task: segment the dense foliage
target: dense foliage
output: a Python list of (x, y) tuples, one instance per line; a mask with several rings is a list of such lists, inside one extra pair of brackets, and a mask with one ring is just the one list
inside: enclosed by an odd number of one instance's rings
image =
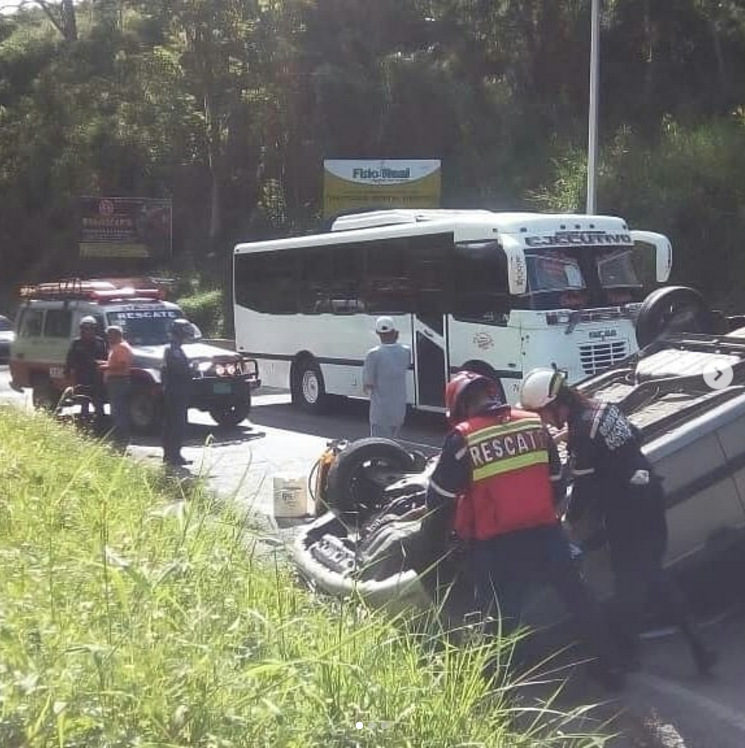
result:
[[(308, 230), (320, 221), (323, 158), (438, 158), (442, 160), (444, 206), (584, 210), (590, 0), (110, 0), (28, 2), (16, 13), (0, 16), (0, 243), (4, 291), (23, 280), (78, 270), (74, 201), (78, 194), (171, 197), (174, 202), (174, 266), (210, 272), (212, 284), (224, 284), (230, 247), (236, 241)], [(599, 212), (623, 214), (633, 226), (668, 232), (677, 251), (677, 280), (699, 285), (721, 303), (745, 301), (739, 287), (740, 237), (745, 227), (741, 162), (745, 151), (745, 10), (739, 0), (604, 0), (602, 17), (601, 118), (602, 161), (597, 205)]]

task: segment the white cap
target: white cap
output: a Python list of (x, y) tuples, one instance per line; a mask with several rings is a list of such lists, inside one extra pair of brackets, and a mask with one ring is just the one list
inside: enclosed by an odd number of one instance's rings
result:
[(391, 317), (387, 316), (380, 316), (376, 321), (375, 329), (377, 334), (392, 332), (396, 330), (395, 325)]
[(97, 326), (97, 322), (94, 316), (85, 316), (79, 321), (79, 326), (85, 326), (89, 325), (94, 327)]

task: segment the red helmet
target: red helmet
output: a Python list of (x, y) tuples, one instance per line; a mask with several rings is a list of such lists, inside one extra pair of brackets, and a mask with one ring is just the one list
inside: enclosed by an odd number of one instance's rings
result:
[(473, 387), (486, 389), (493, 398), (498, 398), (498, 388), (495, 382), (488, 377), (471, 371), (460, 371), (454, 375), (446, 386), (445, 397), (445, 402), (447, 410), (447, 417), (452, 425), (462, 422), (465, 416), (465, 394), (473, 392)]

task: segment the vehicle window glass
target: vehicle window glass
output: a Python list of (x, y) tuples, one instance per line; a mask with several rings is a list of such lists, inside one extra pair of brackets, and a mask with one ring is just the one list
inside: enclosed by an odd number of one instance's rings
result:
[(408, 240), (404, 237), (367, 242), (363, 245), (366, 255), (366, 272), (361, 292), (368, 312), (372, 314), (397, 314), (411, 311), (413, 303), (413, 285), (406, 266), (408, 247)]
[(238, 305), (260, 312), (279, 314), (293, 314), (297, 312), (299, 288), (297, 275), (299, 255), (298, 250), (283, 250), (272, 252), (246, 253), (235, 256), (235, 300)]
[(578, 260), (558, 251), (538, 254), (526, 253), (526, 260), (528, 272), (528, 293), (540, 293), (584, 289), (585, 285)]
[(438, 313), (443, 314), (451, 311), (454, 281), (453, 272), (453, 234), (443, 234), (414, 237), (409, 238), (407, 253), (407, 274), (411, 280), (412, 289), (416, 300), (416, 311), (421, 314)]
[(298, 249), (300, 269), (300, 278), (298, 298), (298, 311), (303, 314), (317, 314), (329, 308), (329, 292), (332, 276), (332, 257), (330, 248), (319, 247)]
[(298, 254), (297, 250), (283, 250), (265, 254), (264, 265), (260, 288), (255, 288), (255, 294), (258, 290), (262, 311), (278, 314), (295, 314), (297, 310), (298, 285), (297, 280), (297, 266)]
[(511, 306), (506, 255), (500, 244), (495, 241), (460, 243), (456, 246), (453, 273), (454, 282), (453, 303), (453, 315), (459, 320), (484, 324), (501, 325), (506, 324)]
[(68, 310), (58, 309), (47, 309), (44, 327), (44, 336), (54, 338), (70, 338), (72, 319), (72, 312)]
[(43, 310), (33, 309), (25, 309), (22, 313), (19, 331), (19, 337), (40, 337), (42, 332), (44, 314)]
[(165, 309), (143, 309), (141, 310), (114, 310), (107, 313), (107, 325), (114, 326), (119, 326), (123, 329), (125, 339), (132, 345), (140, 346), (157, 345), (164, 345), (170, 343), (170, 329), (173, 319), (185, 317), (181, 310)]
[(265, 255), (256, 253), (243, 253), (235, 256), (234, 260), (235, 304), (250, 309), (259, 310), (261, 299), (261, 274)]
[(332, 248), (332, 277), (329, 290), (329, 294), (324, 311), (337, 314), (347, 314), (364, 313), (366, 309), (365, 301), (362, 297), (363, 280), (365, 275), (364, 248), (359, 244), (346, 244)]
[(13, 325), (9, 319), (0, 316), (0, 331), (6, 332), (13, 330)]
[(601, 284), (604, 288), (625, 287), (638, 287), (642, 285), (637, 275), (633, 260), (634, 250), (628, 249), (621, 249), (597, 256), (597, 262), (598, 274)]

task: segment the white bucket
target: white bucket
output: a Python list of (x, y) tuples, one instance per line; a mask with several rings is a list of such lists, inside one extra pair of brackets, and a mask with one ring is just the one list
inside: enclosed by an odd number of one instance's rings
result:
[(309, 514), (308, 503), (307, 481), (305, 477), (300, 475), (281, 474), (274, 476), (273, 480), (274, 496), (274, 517), (279, 518), (294, 518), (305, 517)]

